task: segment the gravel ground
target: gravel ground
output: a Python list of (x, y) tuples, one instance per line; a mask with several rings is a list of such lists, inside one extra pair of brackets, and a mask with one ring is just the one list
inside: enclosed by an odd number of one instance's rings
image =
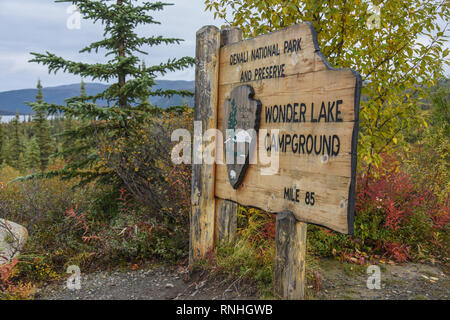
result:
[(438, 265), (432, 265), (413, 263), (408, 263), (400, 265), (379, 265), (381, 270), (381, 289), (367, 289), (367, 280), (370, 275), (367, 272), (367, 267), (363, 267), (340, 263), (332, 260), (324, 260), (320, 262), (322, 281), (322, 287), (317, 296), (320, 299), (359, 299), (392, 300), (448, 300), (450, 296), (450, 281), (448, 275)]
[[(230, 299), (258, 299), (257, 289), (239, 279), (222, 279), (200, 274), (189, 275), (186, 267), (154, 267), (133, 271), (96, 272), (89, 274), (81, 274), (81, 290), (68, 290), (65, 283), (52, 284), (40, 289), (35, 299), (66, 300), (144, 300), (151, 299), (164, 300), (173, 299), (188, 300), (205, 299), (209, 300)], [(398, 265), (380, 265), (381, 273), (381, 289), (368, 289), (366, 283), (369, 276), (366, 272), (366, 267), (342, 263), (335, 260), (322, 259), (319, 263), (318, 281), (309, 278), (307, 293), (307, 299), (369, 299), (394, 300), (433, 299), (448, 300), (450, 295), (450, 283), (448, 275), (439, 266), (413, 263)]]
[(189, 276), (186, 268), (177, 268), (157, 267), (153, 268), (131, 271), (97, 272), (81, 276), (81, 290), (69, 290), (65, 283), (53, 284), (39, 290), (36, 299), (62, 300), (167, 300), (175, 299), (188, 300), (244, 299), (257, 299), (256, 290), (250, 286), (236, 286), (232, 279), (214, 279), (202, 280), (202, 276), (198, 274)]

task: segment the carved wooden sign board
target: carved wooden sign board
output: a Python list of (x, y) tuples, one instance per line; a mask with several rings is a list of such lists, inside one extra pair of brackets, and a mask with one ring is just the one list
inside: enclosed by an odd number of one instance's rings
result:
[[(318, 46), (315, 31), (310, 24), (299, 24), (279, 31), (223, 46), (220, 50), (219, 61), (217, 119), (217, 128), (224, 134), (225, 163), (216, 165), (215, 178), (215, 194), (217, 198), (234, 201), (242, 205), (255, 207), (274, 213), (290, 210), (299, 221), (316, 224), (347, 234), (353, 233), (359, 102), (361, 87), (361, 77), (350, 69), (333, 69), (322, 55)], [(273, 172), (267, 169), (272, 165), (261, 161), (261, 150), (269, 157), (277, 155), (279, 168)], [(257, 137), (245, 132), (239, 132), (240, 128), (246, 130), (253, 129)], [(245, 143), (245, 148), (235, 148), (243, 141), (255, 143)], [(227, 135), (227, 130), (234, 130), (235, 134)], [(249, 162), (251, 155), (257, 161)]]

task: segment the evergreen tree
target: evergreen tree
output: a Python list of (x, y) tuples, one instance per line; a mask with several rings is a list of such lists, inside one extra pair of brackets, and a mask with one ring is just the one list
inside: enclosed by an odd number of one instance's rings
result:
[(13, 167), (18, 169), (19, 167), (19, 162), (20, 154), (23, 154), (24, 148), (22, 142), (21, 132), (20, 127), (20, 120), (18, 112), (16, 112), (16, 114), (15, 118), (11, 121), (12, 129), (12, 133), (9, 145), (9, 164)]
[(7, 166), (5, 165), (12, 166), (12, 158), (10, 148), (10, 142), (8, 138), (6, 137), (5, 137), (3, 142), (2, 149), (2, 166)]
[[(59, 153), (63, 158), (67, 160), (80, 161), (86, 158), (92, 150), (84, 147), (94, 145), (93, 137), (87, 136), (82, 136), (78, 135), (76, 130), (77, 122), (75, 118), (69, 113), (65, 113), (64, 116), (63, 132), (62, 137), (63, 140), (62, 145), (62, 152)], [(80, 96), (82, 99), (87, 97), (85, 87), (85, 83), (82, 79), (80, 87)], [(77, 124), (89, 128), (91, 121), (85, 118), (81, 120), (81, 124)], [(90, 139), (92, 141), (87, 141)]]
[[(70, 157), (70, 150), (74, 144), (75, 140), (71, 136), (66, 134), (62, 138), (62, 148), (61, 153), (65, 159), (69, 159)], [(74, 128), (73, 117), (69, 114), (64, 115), (63, 132), (67, 133), (68, 132), (72, 132)]]
[(41, 164), (40, 152), (38, 143), (35, 136), (29, 142), (26, 149), (25, 154), (25, 160), (27, 168), (33, 169), (40, 168)]
[(22, 151), (19, 155), (18, 159), (16, 163), (16, 170), (17, 168), (20, 172), (24, 172), (26, 168), (26, 163), (25, 159), (24, 154)]
[(53, 148), (53, 141), (51, 137), (50, 132), (49, 124), (47, 118), (47, 113), (42, 106), (44, 102), (42, 92), (42, 85), (39, 79), (37, 86), (38, 92), (36, 96), (36, 103), (32, 105), (35, 112), (33, 117), (34, 127), (34, 131), (37, 141), (39, 147), (40, 157), (40, 167), (41, 171), (45, 170), (48, 164), (50, 155), (52, 154)]
[[(178, 44), (183, 40), (158, 36), (143, 37), (137, 34), (136, 29), (139, 25), (160, 24), (149, 13), (162, 10), (170, 4), (159, 2), (152, 3), (146, 2), (141, 4), (133, 0), (118, 0), (114, 1), (102, 0), (97, 1), (89, 0), (59, 0), (55, 2), (68, 2), (77, 6), (83, 17), (101, 23), (104, 28), (104, 39), (93, 43), (84, 48), (79, 52), (86, 53), (97, 53), (101, 49), (106, 51), (105, 57), (109, 58), (108, 62), (92, 64), (70, 61), (48, 52), (44, 54), (32, 53), (34, 57), (30, 62), (36, 62), (47, 66), (50, 72), (65, 71), (95, 81), (115, 82), (101, 93), (93, 96), (85, 96), (75, 97), (67, 100), (68, 106), (62, 106), (51, 104), (43, 104), (49, 113), (63, 112), (73, 116), (82, 123), (74, 132), (67, 133), (81, 138), (94, 135), (112, 141), (120, 137), (126, 137), (132, 121), (138, 124), (145, 118), (158, 112), (157, 108), (141, 101), (144, 96), (160, 96), (171, 97), (175, 95), (192, 96), (192, 92), (188, 91), (164, 90), (152, 90), (152, 86), (156, 85), (155, 78), (169, 72), (183, 69), (192, 66), (196, 60), (190, 57), (185, 57), (178, 59), (170, 59), (164, 63), (149, 67), (142, 67), (142, 60), (136, 54), (146, 54), (144, 46), (150, 47), (165, 44)], [(92, 150), (86, 159), (79, 161), (70, 161), (66, 167), (61, 171), (49, 173), (44, 176), (61, 175), (66, 178), (81, 176), (87, 181), (97, 178), (102, 177), (109, 181), (116, 180), (117, 176), (101, 159), (95, 139), (86, 139), (83, 146), (74, 146), (71, 152), (76, 152)], [(107, 101), (108, 108), (94, 104), (100, 99)], [(83, 124), (84, 119), (89, 120), (87, 125)]]

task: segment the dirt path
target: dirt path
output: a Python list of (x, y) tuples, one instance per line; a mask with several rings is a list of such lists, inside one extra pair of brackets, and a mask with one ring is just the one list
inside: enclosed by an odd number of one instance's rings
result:
[(225, 299), (229, 300), (236, 299), (258, 299), (256, 290), (250, 286), (236, 286), (231, 279), (216, 279), (202, 280), (205, 276), (198, 274), (188, 277), (187, 268), (157, 267), (134, 271), (97, 272), (81, 276), (81, 290), (69, 290), (65, 283), (53, 284), (43, 289), (37, 294), (36, 299), (64, 300), (150, 300), (169, 300), (173, 299), (186, 300), (212, 300)]
[(334, 260), (321, 260), (319, 264), (321, 271), (321, 290), (315, 294), (318, 299), (367, 299), (398, 300), (431, 299), (448, 300), (450, 296), (450, 280), (448, 275), (440, 267), (426, 264), (410, 263), (399, 265), (395, 265), (383, 264), (379, 265), (381, 273), (381, 289), (368, 289), (367, 284), (368, 277), (372, 275), (367, 273), (367, 266), (362, 266), (338, 262)]
[[(35, 298), (40, 299), (89, 299), (93, 300), (128, 299), (134, 300), (149, 299), (178, 299), (182, 300), (207, 299), (258, 299), (257, 289), (241, 281), (230, 279), (222, 279), (199, 274), (189, 277), (186, 268), (155, 267), (134, 271), (95, 272), (81, 277), (81, 290), (72, 291), (67, 289), (65, 283), (53, 284), (41, 289)], [(381, 265), (381, 289), (368, 289), (366, 283), (369, 276), (366, 272), (367, 268), (352, 264), (342, 263), (335, 260), (324, 259), (319, 261), (319, 273), (316, 279), (308, 279), (308, 290), (307, 295), (309, 299), (437, 299), (448, 300), (450, 296), (450, 279), (439, 266), (411, 263), (400, 265)]]

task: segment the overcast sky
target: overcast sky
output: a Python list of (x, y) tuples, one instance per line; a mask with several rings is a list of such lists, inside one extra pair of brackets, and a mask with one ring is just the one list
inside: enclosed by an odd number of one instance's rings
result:
[[(103, 62), (100, 55), (90, 54), (78, 54), (79, 49), (92, 42), (102, 39), (102, 29), (100, 24), (94, 25), (88, 21), (82, 20), (80, 29), (67, 29), (67, 21), (70, 15), (67, 11), (69, 3), (56, 3), (52, 0), (0, 0), (0, 91), (14, 90), (35, 87), (39, 77), (45, 87), (81, 82), (79, 77), (60, 72), (56, 74), (48, 74), (46, 67), (33, 63), (27, 63), (31, 56), (28, 52), (37, 52), (42, 53), (48, 51), (65, 58), (86, 62)], [(214, 20), (212, 12), (204, 12), (204, 0), (167, 0), (176, 5), (167, 7), (164, 11), (155, 14), (155, 17), (163, 24), (146, 27), (139, 29), (141, 36), (161, 35), (186, 39), (181, 45), (162, 46), (149, 49), (149, 54), (145, 59), (147, 66), (157, 64), (170, 58), (176, 58), (195, 55), (195, 32), (204, 25), (214, 24), (220, 27), (225, 22), (218, 20)], [(194, 80), (194, 70), (192, 69), (166, 74), (163, 79), (172, 80)], [(448, 66), (445, 73), (449, 74)], [(90, 78), (85, 81), (91, 82)]]
[[(91, 42), (102, 39), (102, 29), (100, 24), (94, 25), (88, 21), (82, 20), (80, 29), (68, 29), (66, 25), (67, 19), (71, 16), (67, 12), (70, 3), (55, 3), (51, 0), (0, 0), (0, 91), (14, 90), (35, 87), (38, 77), (44, 86), (54, 86), (79, 82), (81, 78), (60, 72), (56, 74), (48, 74), (46, 67), (33, 63), (26, 62), (31, 58), (29, 52), (44, 53), (48, 51), (60, 56), (78, 61), (91, 62), (103, 61), (96, 54), (77, 54), (80, 49)], [(139, 29), (141, 35), (163, 35), (169, 37), (181, 38), (185, 40), (181, 45), (162, 46), (150, 49), (149, 54), (145, 59), (148, 66), (173, 58), (195, 55), (195, 34), (198, 29), (205, 25), (213, 24), (219, 27), (224, 23), (218, 20), (214, 20), (212, 12), (204, 12), (204, 0), (171, 0), (167, 2), (176, 4), (154, 15), (163, 24)], [(192, 69), (166, 74), (163, 79), (172, 80), (194, 80), (194, 70)], [(91, 82), (90, 78), (85, 80)]]

